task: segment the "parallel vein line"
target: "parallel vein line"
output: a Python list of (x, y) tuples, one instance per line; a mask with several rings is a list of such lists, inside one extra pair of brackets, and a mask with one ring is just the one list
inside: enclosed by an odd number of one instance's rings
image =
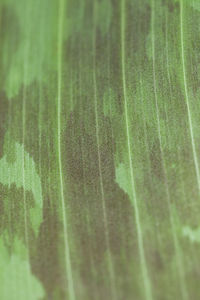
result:
[(197, 180), (197, 183), (199, 192), (200, 194), (200, 178), (199, 165), (197, 155), (193, 130), (192, 117), (191, 113), (189, 97), (188, 92), (188, 88), (186, 72), (185, 60), (184, 51), (184, 41), (183, 22), (183, 0), (180, 0), (180, 23), (181, 43), (181, 55), (183, 72), (184, 86), (185, 97), (187, 109), (188, 118), (189, 124), (189, 128), (191, 140), (193, 156), (194, 163)]
[(127, 105), (127, 89), (126, 84), (125, 61), (125, 0), (121, 0), (121, 56), (122, 78), (123, 89), (124, 103), (125, 115), (127, 142), (128, 150), (129, 164), (131, 180), (131, 185), (133, 201), (135, 213), (136, 222), (136, 226), (138, 238), (139, 256), (140, 254), (141, 270), (144, 284), (145, 292), (145, 299), (147, 300), (151, 300), (153, 299), (152, 295), (152, 291), (150, 279), (148, 274), (147, 265), (144, 248), (143, 237), (141, 225), (140, 215), (138, 205), (137, 194), (136, 196), (135, 181), (134, 177), (133, 164), (131, 154), (131, 146), (129, 128), (128, 108)]
[(153, 86), (155, 99), (156, 109), (156, 115), (158, 131), (159, 144), (161, 155), (161, 160), (164, 176), (164, 182), (167, 200), (167, 202), (169, 213), (170, 222), (172, 235), (174, 246), (175, 247), (176, 261), (179, 277), (182, 296), (184, 300), (188, 299), (185, 281), (184, 273), (184, 269), (182, 263), (181, 251), (177, 235), (176, 233), (175, 224), (171, 207), (170, 198), (170, 194), (167, 174), (166, 165), (163, 149), (162, 140), (160, 121), (160, 116), (158, 104), (158, 97), (157, 88), (156, 77), (155, 56), (155, 35), (154, 31), (155, 13), (155, 4), (154, 0), (152, 0), (152, 18), (151, 22), (152, 30), (152, 48), (153, 70)]
[(100, 183), (101, 196), (102, 200), (103, 218), (105, 233), (105, 239), (106, 245), (108, 252), (108, 270), (110, 278), (112, 296), (114, 300), (117, 299), (117, 296), (115, 284), (115, 275), (112, 256), (110, 250), (110, 245), (108, 227), (107, 215), (106, 211), (105, 198), (104, 186), (103, 182), (102, 167), (100, 150), (99, 129), (99, 118), (97, 98), (97, 90), (96, 69), (96, 27), (96, 23), (97, 5), (96, 0), (94, 0), (93, 15), (94, 26), (93, 35), (93, 78), (94, 98), (95, 120), (96, 139), (97, 143), (98, 164)]
[(60, 185), (61, 203), (62, 207), (63, 229), (64, 237), (65, 257), (66, 271), (67, 275), (69, 300), (75, 300), (75, 295), (73, 278), (72, 271), (71, 260), (70, 256), (69, 241), (67, 226), (67, 222), (66, 209), (64, 193), (63, 176), (62, 164), (61, 143), (61, 111), (62, 91), (61, 93), (62, 85), (62, 50), (63, 28), (64, 19), (65, 5), (65, 0), (60, 0), (59, 3), (58, 26), (58, 66), (57, 64), (58, 70), (58, 76), (57, 80), (58, 84), (57, 99), (57, 131), (58, 153), (58, 161), (59, 175)]

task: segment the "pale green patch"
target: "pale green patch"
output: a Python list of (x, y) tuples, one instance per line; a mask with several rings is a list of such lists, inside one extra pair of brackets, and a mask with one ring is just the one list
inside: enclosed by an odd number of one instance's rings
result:
[[(200, 1), (198, 0), (184, 0), (182, 1), (186, 3), (184, 4), (191, 6), (192, 8), (197, 10), (200, 11)], [(179, 0), (174, 0), (175, 3), (179, 3), (181, 1)]]
[(130, 174), (129, 168), (126, 167), (124, 163), (120, 163), (116, 169), (116, 182), (123, 191), (129, 196), (131, 200), (133, 200), (132, 193)]
[(184, 237), (186, 237), (191, 241), (189, 242), (195, 243), (193, 242), (200, 243), (200, 227), (196, 228), (197, 229), (192, 229), (192, 228), (188, 226), (184, 226), (182, 229), (182, 233)]
[(9, 254), (1, 238), (0, 243), (0, 299), (11, 300), (17, 300), (15, 299), (24, 300), (38, 300), (44, 298), (44, 292), (43, 288), (41, 284), (37, 279), (31, 272), (30, 264), (27, 260), (27, 250), (20, 240), (15, 240), (14, 247), (14, 253), (10, 255)]
[(42, 190), (41, 181), (36, 169), (36, 167), (33, 158), (24, 150), (24, 146), (17, 142), (12, 144), (12, 147), (8, 153), (12, 156), (13, 160), (12, 162), (8, 161), (6, 153), (0, 161), (0, 182), (4, 185), (8, 185), (15, 184), (18, 189), (22, 187), (27, 191), (32, 191), (35, 201), (35, 205), (30, 210), (30, 216), (33, 227), (37, 232), (42, 219)]
[(199, 11), (200, 11), (200, 1), (198, 0), (185, 0), (185, 3), (191, 6), (195, 9)]
[[(3, 67), (6, 75), (4, 88), (9, 99), (17, 95), (22, 85), (30, 85), (36, 80), (46, 81), (48, 77), (43, 75), (49, 73), (45, 72), (52, 69), (55, 67), (52, 57), (56, 50), (56, 45), (55, 40), (56, 36), (55, 27), (51, 25), (56, 22), (56, 13), (57, 5), (52, 2), (50, 6), (48, 0), (41, 1), (37, 0), (33, 2), (28, 2), (25, 0), (18, 1), (10, 0), (4, 0), (7, 10), (12, 12), (12, 21), (10, 25), (10, 31), (5, 38), (2, 48)], [(13, 45), (17, 48), (13, 51)], [(47, 12), (44, 17), (43, 12)], [(34, 22), (30, 22), (30, 20), (34, 20)]]

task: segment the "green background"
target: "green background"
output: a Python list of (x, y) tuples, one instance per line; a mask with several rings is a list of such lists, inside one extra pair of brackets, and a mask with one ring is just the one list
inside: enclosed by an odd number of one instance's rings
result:
[(200, 0), (0, 0), (0, 299), (5, 300), (149, 300), (200, 300), (200, 71)]

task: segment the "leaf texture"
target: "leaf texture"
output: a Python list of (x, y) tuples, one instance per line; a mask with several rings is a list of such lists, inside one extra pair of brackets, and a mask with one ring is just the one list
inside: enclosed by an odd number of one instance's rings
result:
[(200, 5), (198, 0), (39, 0), (0, 0), (0, 298), (4, 300), (38, 299), (49, 300), (161, 300), (198, 300), (200, 293), (198, 281), (200, 249), (200, 130), (199, 48), (200, 44)]

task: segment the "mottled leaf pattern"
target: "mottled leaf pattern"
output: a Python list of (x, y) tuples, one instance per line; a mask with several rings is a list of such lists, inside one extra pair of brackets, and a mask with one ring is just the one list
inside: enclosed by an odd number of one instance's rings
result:
[(200, 90), (200, 0), (0, 0), (0, 300), (38, 299), (47, 300), (172, 300), (176, 299), (198, 300), (200, 296), (199, 275), (200, 241)]

